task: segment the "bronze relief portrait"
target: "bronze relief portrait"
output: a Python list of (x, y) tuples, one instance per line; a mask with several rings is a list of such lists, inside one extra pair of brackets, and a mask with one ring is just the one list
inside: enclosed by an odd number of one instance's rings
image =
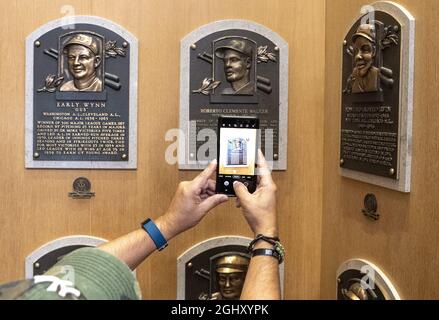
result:
[(245, 254), (237, 252), (226, 252), (214, 256), (210, 258), (211, 262), (210, 279), (210, 293), (202, 293), (199, 298), (201, 300), (239, 300), (241, 295), (250, 260), (249, 256)]
[(43, 53), (57, 61), (57, 74), (47, 74), (43, 86), (36, 91), (39, 93), (57, 93), (57, 99), (63, 96), (64, 92), (71, 92), (78, 94), (94, 92), (98, 95), (105, 97), (106, 86), (116, 91), (120, 91), (123, 86), (120, 75), (111, 73), (106, 70), (108, 64), (106, 60), (114, 60), (117, 58), (126, 58), (128, 43), (124, 42), (119, 48), (116, 40), (105, 40), (105, 36), (95, 32), (80, 30), (61, 34), (57, 40), (57, 49), (51, 47), (43, 50)]
[(211, 64), (211, 74), (203, 79), (201, 85), (197, 83), (198, 89), (192, 89), (192, 94), (208, 96), (210, 103), (217, 104), (229, 104), (233, 103), (246, 104), (258, 104), (261, 97), (265, 98), (270, 96), (273, 90), (272, 79), (258, 74), (268, 66), (272, 67), (277, 64), (277, 53), (268, 51), (268, 45), (258, 45), (256, 41), (248, 37), (235, 35), (230, 35), (212, 39), (210, 44), (211, 50), (211, 54), (206, 51), (198, 54), (197, 59)]
[(104, 64), (102, 56), (103, 50), (103, 38), (96, 34), (83, 32), (79, 33), (70, 33), (61, 37), (60, 44), (61, 59), (59, 59), (59, 72), (67, 81), (59, 87), (59, 91), (90, 91), (97, 92), (103, 90), (103, 83), (102, 79)]
[(347, 80), (346, 86), (343, 92), (347, 94), (376, 93), (381, 93), (383, 90), (383, 86), (390, 89), (393, 87), (394, 81), (393, 77), (394, 73), (392, 69), (384, 66), (385, 50), (391, 46), (398, 45), (399, 39), (398, 33), (400, 29), (396, 26), (385, 26), (379, 21), (368, 21), (370, 22), (360, 24), (351, 38), (351, 42), (346, 51), (352, 58), (352, 72)]
[(352, 93), (371, 92), (377, 92), (379, 88), (379, 69), (373, 65), (377, 53), (376, 42), (376, 36), (375, 27), (370, 24), (364, 24), (359, 27), (357, 31), (353, 36), (352, 39), (354, 46), (355, 54), (354, 58), (355, 66), (351, 75), (348, 80), (352, 91)]
[(225, 78), (231, 87), (227, 87), (220, 91), (222, 95), (253, 95), (255, 92), (255, 88), (254, 73), (252, 73), (253, 64), (255, 59), (254, 55), (255, 49), (255, 43), (245, 38), (230, 39), (227, 39), (225, 43), (216, 47), (215, 50), (215, 56), (221, 60), (223, 64)]

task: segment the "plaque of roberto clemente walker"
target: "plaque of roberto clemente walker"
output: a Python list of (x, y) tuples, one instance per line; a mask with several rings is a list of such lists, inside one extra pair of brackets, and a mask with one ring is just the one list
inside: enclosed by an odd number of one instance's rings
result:
[(216, 132), (218, 116), (224, 115), (233, 116), (257, 116), (260, 120), (260, 145), (268, 160), (272, 160), (274, 169), (285, 170), (287, 161), (288, 75), (288, 45), (281, 37), (271, 30), (261, 25), (249, 21), (235, 20), (222, 20), (203, 26), (187, 35), (181, 42), (180, 126), (184, 139), (180, 139), (179, 156), (179, 169), (203, 169), (207, 160), (216, 158)]
[(389, 2), (377, 2), (372, 5), (363, 7), (361, 15), (350, 28), (343, 41), (342, 97), (340, 157), (341, 172), (343, 176), (404, 192), (410, 192), (412, 112), (413, 107), (414, 19), (409, 12), (399, 5)]
[(105, 168), (136, 169), (137, 93), (137, 66), (138, 46), (137, 39), (121, 27), (107, 20), (96, 17), (77, 16), (50, 22), (29, 35), (26, 42), (26, 168)]

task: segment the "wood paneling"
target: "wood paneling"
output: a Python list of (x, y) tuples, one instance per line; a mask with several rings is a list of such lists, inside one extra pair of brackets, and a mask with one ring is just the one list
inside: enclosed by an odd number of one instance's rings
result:
[[(338, 266), (344, 261), (351, 258), (365, 258), (378, 265), (392, 279), (402, 298), (417, 299), (436, 299), (439, 295), (439, 279), (432, 273), (439, 268), (439, 215), (438, 188), (439, 170), (438, 158), (439, 152), (439, 107), (437, 102), (439, 62), (433, 54), (439, 46), (433, 39), (438, 30), (437, 19), (439, 12), (439, 3), (433, 0), (417, 1), (408, 0), (397, 1), (408, 9), (416, 19), (415, 79), (413, 135), (412, 192), (408, 195), (341, 177), (338, 172), (339, 148), (341, 74), (341, 44), (348, 25), (353, 22), (361, 7), (370, 2), (359, 0), (331, 0), (326, 2), (326, 62), (324, 152), (323, 225), (322, 240), (322, 298), (331, 299), (335, 297), (335, 277)], [(368, 192), (377, 195), (380, 220), (376, 222), (368, 221), (361, 213), (364, 197)]]
[[(261, 0), (246, 1), (224, 0), (129, 0), (69, 0), (77, 15), (95, 15), (117, 22), (139, 38), (138, 169), (134, 171), (102, 170), (24, 170), (24, 38), (35, 29), (49, 21), (62, 17), (61, 8), (67, 2), (50, 0), (18, 0), (7, 2), (6, 8), (0, 12), (1, 51), (3, 55), (0, 61), (0, 109), (1, 159), (0, 174), (3, 182), (0, 186), (0, 258), (1, 264), (0, 283), (24, 277), (24, 257), (37, 247), (54, 238), (76, 234), (88, 234), (111, 239), (138, 227), (138, 223), (147, 217), (156, 217), (165, 211), (179, 181), (193, 178), (197, 172), (183, 172), (165, 162), (164, 153), (169, 144), (164, 138), (167, 130), (178, 127), (179, 93), (179, 43), (181, 38), (197, 27), (220, 19), (247, 19), (262, 24), (280, 34), (290, 44), (289, 98), (288, 171), (274, 173), (279, 189), (278, 198), (280, 232), (287, 250), (285, 292), (288, 299), (318, 298), (320, 294), (320, 262), (323, 167), (323, 115), (325, 52), (325, 0), (300, 1), (286, 0), (271, 1)], [(239, 210), (231, 202), (215, 210), (197, 228), (177, 237), (164, 252), (153, 254), (137, 271), (145, 299), (172, 299), (176, 297), (176, 258), (194, 244), (211, 237), (232, 234), (250, 236), (250, 232)], [(78, 176), (90, 177), (96, 197), (90, 200), (73, 200), (67, 196), (73, 181)]]

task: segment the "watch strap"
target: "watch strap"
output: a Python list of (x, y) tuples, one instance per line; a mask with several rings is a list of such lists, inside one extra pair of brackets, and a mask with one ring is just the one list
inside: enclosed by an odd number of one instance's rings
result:
[(282, 259), (280, 255), (277, 251), (273, 249), (268, 249), (264, 248), (262, 249), (254, 249), (252, 252), (252, 257), (259, 256), (270, 256), (276, 258), (279, 262), (280, 264), (282, 261)]
[(168, 243), (167, 243), (166, 239), (153, 221), (153, 220), (148, 218), (148, 219), (141, 223), (141, 227), (146, 231), (154, 243), (159, 252), (160, 251), (167, 247)]

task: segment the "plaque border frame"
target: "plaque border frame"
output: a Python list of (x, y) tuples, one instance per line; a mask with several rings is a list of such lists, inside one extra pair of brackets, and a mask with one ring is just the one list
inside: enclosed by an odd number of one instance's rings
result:
[(350, 259), (344, 262), (338, 267), (336, 275), (335, 297), (337, 297), (338, 289), (338, 284), (337, 280), (342, 273), (348, 270), (357, 270), (361, 272), (362, 268), (366, 267), (370, 267), (374, 270), (374, 274), (375, 278), (374, 281), (381, 289), (383, 294), (387, 300), (402, 300), (399, 294), (391, 281), (379, 267), (369, 261), (362, 259), (355, 258), (357, 259)]
[[(415, 42), (415, 19), (409, 11), (399, 4), (389, 1), (379, 1), (370, 5), (377, 11), (382, 11), (393, 16), (401, 24), (401, 49), (400, 80), (399, 95), (400, 99), (399, 112), (398, 145), (398, 167), (396, 173), (400, 179), (393, 179), (340, 167), (340, 174), (344, 177), (360, 181), (406, 193), (411, 192), (411, 170), (412, 148), (413, 105), (413, 93)], [(343, 35), (344, 38), (352, 27), (364, 14), (360, 13), (350, 25)], [(342, 109), (342, 93), (339, 97), (339, 105)], [(341, 143), (341, 124), (340, 122), (339, 139), (339, 143)], [(341, 55), (341, 66), (343, 66), (343, 55)], [(345, 48), (342, 42), (342, 53)], [(339, 160), (341, 157), (339, 152)], [(342, 82), (342, 89), (344, 85)], [(341, 150), (339, 144), (339, 151)]]
[[(131, 33), (119, 25), (109, 20), (95, 16), (78, 15), (51, 21), (43, 25), (27, 36), (26, 41), (26, 64), (25, 87), (25, 168), (31, 169), (35, 168), (73, 169), (137, 169), (137, 110), (138, 88), (138, 39)], [(34, 61), (34, 42), (40, 37), (46, 33), (60, 27), (74, 25), (76, 24), (90, 24), (106, 28), (118, 34), (129, 42), (130, 48), (130, 66), (129, 114), (129, 148), (128, 161), (66, 161), (58, 160), (54, 161), (46, 160), (41, 160), (37, 161), (33, 159), (33, 112), (34, 104), (33, 97), (35, 86), (33, 77)]]
[(33, 264), (37, 261), (43, 256), (50, 252), (67, 246), (71, 246), (82, 245), (94, 247), (108, 242), (108, 240), (101, 238), (92, 236), (80, 235), (75, 236), (68, 236), (59, 238), (51, 241), (43, 245), (36, 249), (25, 258), (25, 278), (28, 279), (32, 278), (34, 276), (33, 271)]
[[(241, 245), (247, 247), (253, 239), (247, 237), (232, 235), (226, 236), (220, 236), (211, 238), (200, 242), (195, 244), (180, 255), (177, 259), (177, 300), (185, 300), (185, 280), (186, 264), (193, 258), (199, 254), (205, 251), (218, 247), (230, 245)], [(284, 283), (285, 265), (285, 261), (279, 265), (280, 278), (281, 290), (281, 297), (284, 297)]]
[(262, 25), (252, 21), (235, 19), (228, 19), (213, 22), (202, 26), (194, 30), (185, 36), (180, 42), (180, 118), (179, 123), (181, 132), (184, 137), (179, 137), (178, 150), (178, 166), (179, 170), (203, 170), (208, 163), (208, 161), (190, 160), (189, 133), (190, 126), (189, 122), (190, 94), (190, 45), (213, 33), (223, 31), (235, 29), (240, 29), (257, 33), (267, 38), (271, 41), (278, 47), (281, 54), (278, 61), (279, 65), (279, 139), (278, 160), (272, 160), (273, 166), (273, 170), (287, 170), (288, 124), (288, 106), (289, 58), (289, 48), (288, 44), (282, 37), (272, 30)]

